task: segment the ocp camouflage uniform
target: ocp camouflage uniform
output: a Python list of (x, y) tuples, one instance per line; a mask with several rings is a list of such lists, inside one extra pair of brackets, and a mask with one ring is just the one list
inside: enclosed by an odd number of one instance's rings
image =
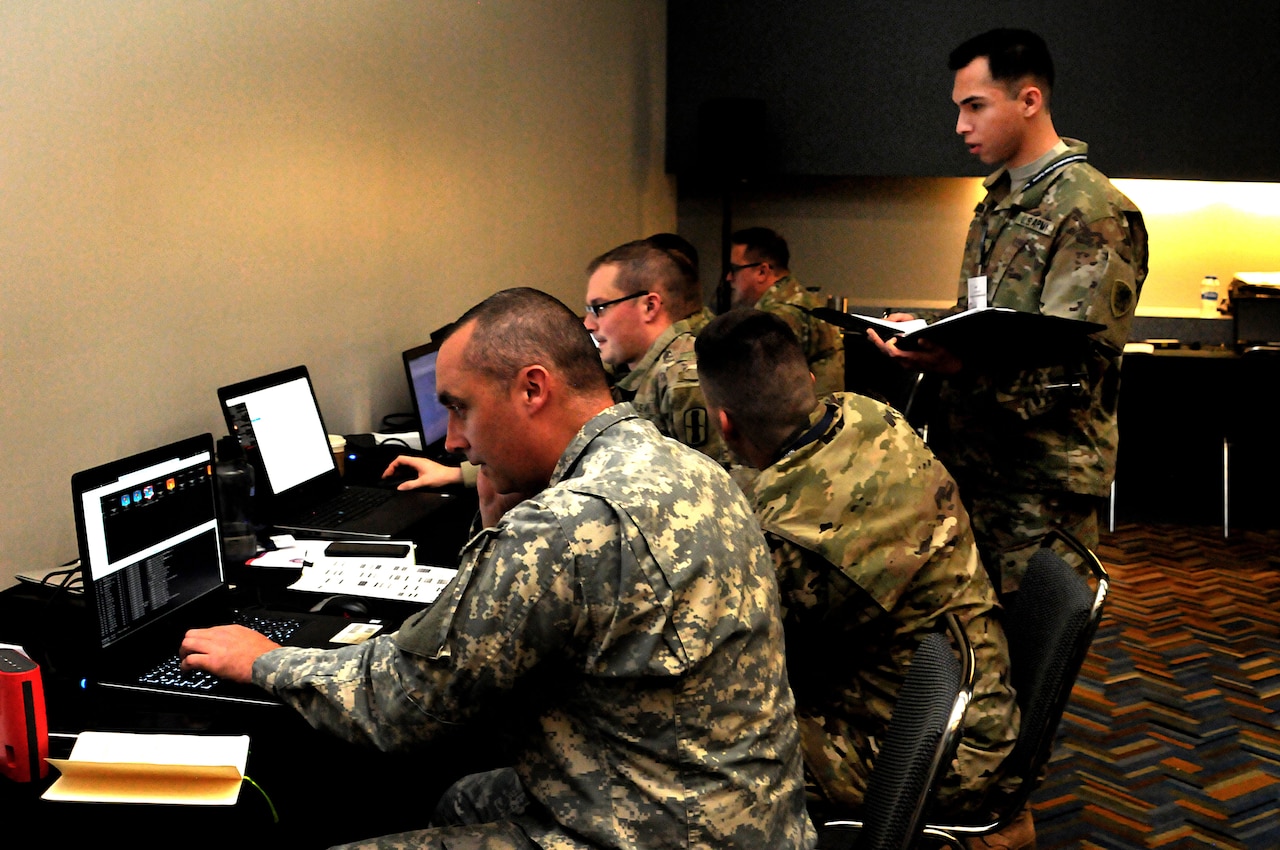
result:
[[(626, 405), (617, 405), (590, 419), (564, 452), (545, 491), (509, 510), (496, 527), (478, 533), (463, 550), (459, 573), (434, 605), (406, 621), (397, 633), (348, 648), (326, 651), (286, 648), (267, 653), (254, 662), (253, 680), (298, 709), (313, 726), (387, 750), (414, 749), (499, 703), (527, 715), (514, 766), (534, 805), (511, 820), (542, 848), (810, 848), (816, 839), (805, 812), (801, 756), (784, 659), (779, 603), (767, 547), (744, 499), (714, 462), (660, 435)], [(488, 831), (466, 830), (471, 847), (511, 829), (511, 821)]]
[(785, 448), (782, 459), (761, 472), (750, 495), (771, 546), (783, 599), (788, 661), (796, 699), (806, 766), (816, 806), (835, 811), (856, 810), (862, 800), (878, 740), (884, 735), (912, 654), (925, 634), (939, 629), (946, 613), (955, 614), (972, 644), (976, 659), (976, 680), (957, 755), (938, 790), (938, 805), (951, 813), (985, 813), (989, 791), (1016, 787), (1017, 777), (1003, 778), (1002, 766), (1019, 729), (1019, 710), (1009, 683), (1009, 655), (994, 591), (980, 563), (966, 514), (951, 476), (900, 414), (881, 403), (856, 394), (838, 394), (821, 402), (810, 418), (810, 431)]
[(704, 305), (700, 310), (692, 314), (685, 319), (689, 324), (689, 328), (695, 336), (711, 321), (715, 318), (715, 313)]
[(968, 307), (968, 278), (986, 274), (988, 305), (1105, 324), (1078, 352), (1064, 351), (1059, 362), (1027, 368), (1011, 350), (1005, 362), (976, 364), (942, 383), (939, 408), (943, 415), (930, 431), (930, 443), (959, 482), (987, 568), (1000, 582), (1000, 593), (1015, 591), (1041, 536), (1053, 526), (1066, 527), (1093, 548), (1097, 546), (1097, 507), (1109, 491), (1115, 470), (1120, 359), (1147, 271), (1147, 235), (1140, 211), (1086, 160), (1087, 145), (1067, 139), (1068, 148), (1012, 195), (1006, 168), (986, 179), (988, 194), (976, 209), (970, 228), (960, 278), (959, 309)]
[(795, 334), (803, 350), (810, 369), (816, 379), (815, 392), (820, 396), (845, 390), (845, 360), (843, 344), (839, 329), (833, 325), (811, 315), (805, 309), (825, 306), (817, 295), (805, 289), (795, 277), (787, 275), (777, 281), (765, 291), (755, 305), (756, 309), (771, 313), (784, 320)]
[(614, 400), (630, 401), (640, 415), (654, 424), (660, 432), (702, 452), (726, 467), (731, 460), (718, 427), (710, 419), (698, 379), (696, 356), (694, 349), (695, 335), (690, 317), (670, 325), (654, 342), (636, 366), (614, 384)]

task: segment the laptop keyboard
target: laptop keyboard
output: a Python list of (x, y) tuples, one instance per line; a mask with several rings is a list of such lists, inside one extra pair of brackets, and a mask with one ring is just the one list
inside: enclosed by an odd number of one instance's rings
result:
[[(193, 670), (182, 670), (179, 656), (173, 655), (139, 678), (141, 683), (194, 690), (210, 690), (218, 681), (218, 677), (205, 672)], [(301, 619), (236, 612), (233, 621), (263, 634), (277, 643), (284, 643), (302, 624)]]
[(392, 497), (392, 491), (373, 488), (358, 488), (348, 487), (338, 496), (327, 502), (308, 518), (308, 524), (324, 527), (333, 527), (364, 515), (378, 507)]

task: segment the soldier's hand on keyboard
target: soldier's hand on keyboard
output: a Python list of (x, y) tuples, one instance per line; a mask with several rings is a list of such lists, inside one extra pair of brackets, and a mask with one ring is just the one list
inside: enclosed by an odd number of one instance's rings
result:
[(261, 654), (281, 646), (260, 633), (239, 625), (227, 625), (204, 629), (192, 629), (186, 633), (179, 651), (183, 669), (203, 670), (223, 678), (246, 683), (251, 681), (253, 663)]

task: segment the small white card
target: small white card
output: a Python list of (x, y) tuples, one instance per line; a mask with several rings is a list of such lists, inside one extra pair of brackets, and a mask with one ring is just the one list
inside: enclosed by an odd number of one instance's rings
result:
[(334, 643), (345, 644), (358, 644), (364, 642), (378, 633), (383, 627), (378, 623), (364, 623), (354, 622), (347, 625), (329, 640)]
[(968, 310), (974, 310), (987, 309), (987, 293), (988, 279), (986, 275), (979, 275), (968, 278), (967, 284), (968, 298)]

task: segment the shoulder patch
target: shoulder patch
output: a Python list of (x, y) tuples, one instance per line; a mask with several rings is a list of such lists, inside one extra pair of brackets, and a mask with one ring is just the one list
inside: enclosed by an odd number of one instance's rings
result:
[(710, 421), (707, 411), (701, 407), (684, 410), (682, 422), (687, 440), (687, 445), (696, 448), (703, 446), (707, 441), (710, 435)]
[(1126, 315), (1134, 308), (1135, 296), (1133, 287), (1127, 281), (1116, 281), (1111, 290), (1111, 307), (1113, 315), (1118, 318)]

